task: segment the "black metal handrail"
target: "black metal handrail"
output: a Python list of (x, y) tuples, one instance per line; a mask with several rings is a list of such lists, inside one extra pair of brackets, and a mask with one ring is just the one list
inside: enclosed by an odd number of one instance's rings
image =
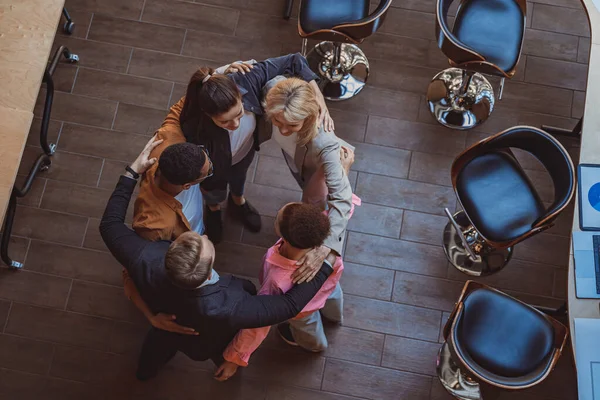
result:
[[(67, 61), (73, 63), (79, 60), (78, 56), (71, 53), (67, 47), (61, 45), (56, 51), (51, 61), (48, 65), (44, 73), (43, 81), (46, 85), (46, 93), (40, 132), (40, 145), (44, 152), (39, 155), (30, 170), (22, 187), (13, 186), (2, 229), (2, 237), (0, 241), (0, 257), (5, 264), (9, 267), (19, 269), (23, 267), (23, 263), (12, 260), (8, 253), (11, 234), (17, 206), (17, 198), (22, 198), (29, 192), (35, 178), (39, 172), (47, 170), (51, 166), (51, 161), (50, 157), (55, 153), (56, 148), (56, 144), (52, 143), (48, 144), (48, 130), (54, 95), (54, 89), (53, 74), (59, 62), (61, 55), (65, 57)], [(72, 30), (73, 23), (65, 8), (63, 12), (67, 19), (65, 26), (65, 31), (70, 34)], [(70, 26), (70, 31), (67, 30), (67, 25)]]

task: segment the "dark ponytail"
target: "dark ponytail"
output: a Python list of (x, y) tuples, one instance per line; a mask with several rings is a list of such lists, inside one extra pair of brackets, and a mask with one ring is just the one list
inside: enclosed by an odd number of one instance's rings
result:
[(241, 95), (234, 81), (225, 75), (214, 74), (214, 68), (202, 67), (197, 70), (192, 76), (187, 87), (186, 95), (182, 111), (180, 117), (180, 124), (185, 135), (188, 141), (196, 142), (189, 136), (196, 136), (199, 132), (200, 125), (205, 119), (203, 115), (213, 117), (227, 112), (241, 100)]

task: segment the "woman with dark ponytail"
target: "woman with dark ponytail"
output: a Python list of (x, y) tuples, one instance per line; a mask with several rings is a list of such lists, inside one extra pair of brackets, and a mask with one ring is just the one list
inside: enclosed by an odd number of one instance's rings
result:
[(165, 141), (152, 153), (153, 157), (171, 144), (185, 140), (205, 147), (213, 164), (213, 175), (200, 184), (206, 206), (204, 216), (207, 236), (215, 243), (221, 242), (223, 229), (220, 204), (227, 198), (227, 187), (229, 186), (228, 210), (241, 220), (249, 231), (258, 232), (261, 228), (261, 219), (259, 213), (244, 197), (246, 174), (260, 143), (270, 138), (270, 125), (263, 116), (264, 110), (261, 104), (263, 88), (268, 81), (279, 75), (296, 76), (309, 83), (315, 90), (319, 107), (319, 124), (330, 130), (334, 127), (316, 81), (317, 77), (310, 69), (304, 57), (297, 53), (250, 64), (238, 63), (220, 68), (216, 71), (211, 68), (201, 68), (193, 74), (187, 88), (186, 95), (174, 105), (158, 133), (158, 138)]

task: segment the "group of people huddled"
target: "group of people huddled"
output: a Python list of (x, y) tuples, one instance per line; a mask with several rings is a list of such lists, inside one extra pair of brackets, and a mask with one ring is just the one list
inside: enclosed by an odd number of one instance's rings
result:
[[(334, 125), (316, 81), (317, 77), (299, 53), (261, 61), (238, 62), (217, 69), (201, 68), (191, 77), (185, 96), (171, 108), (164, 122), (135, 161), (126, 168), (109, 200), (100, 225), (100, 233), (109, 250), (123, 266), (125, 293), (152, 325), (143, 343), (137, 371), (137, 379), (149, 380), (179, 351), (197, 361), (211, 359), (217, 365), (215, 379), (226, 380), (235, 374), (238, 368), (247, 366), (252, 354), (265, 338), (271, 325), (276, 325), (281, 338), (289, 344), (318, 352), (328, 347), (321, 316), (337, 324), (343, 321), (343, 295), (339, 282), (343, 269), (342, 256), (343, 240), (347, 223), (360, 199), (353, 195), (347, 173), (354, 160), (353, 148), (333, 134)], [(260, 214), (244, 195), (246, 175), (260, 144), (272, 138), (280, 147), (289, 169), (302, 190), (302, 201), (284, 205), (278, 212), (275, 221), (275, 232), (281, 238), (266, 252), (259, 278), (259, 291), (249, 280), (218, 273), (213, 268), (216, 244), (223, 239), (222, 203), (227, 199), (227, 212), (241, 221), (247, 230), (258, 233), (262, 226)], [(133, 230), (125, 226), (125, 214), (139, 179), (140, 185), (134, 208)]]

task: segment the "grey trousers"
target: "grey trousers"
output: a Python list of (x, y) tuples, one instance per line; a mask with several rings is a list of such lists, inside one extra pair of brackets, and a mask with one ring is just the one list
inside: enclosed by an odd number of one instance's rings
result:
[(312, 313), (302, 318), (289, 320), (291, 331), (295, 341), (298, 345), (307, 350), (315, 352), (324, 351), (328, 345), (327, 339), (323, 328), (322, 317), (334, 322), (343, 323), (343, 293), (339, 281), (334, 290), (326, 301), (324, 307), (320, 310)]

